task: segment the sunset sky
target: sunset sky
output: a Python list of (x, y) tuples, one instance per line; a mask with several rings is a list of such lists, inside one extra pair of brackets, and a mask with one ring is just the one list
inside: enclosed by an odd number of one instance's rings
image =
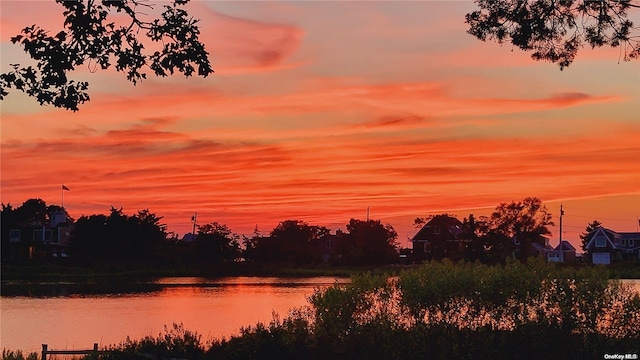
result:
[[(207, 78), (151, 77), (135, 87), (114, 70), (94, 71), (90, 65), (73, 73), (76, 79), (89, 81), (91, 99), (77, 113), (38, 105), (36, 101), (14, 91), (1, 103), (1, 201), (17, 206), (36, 196), (51, 204), (60, 204), (62, 182), (72, 190), (64, 193), (64, 204), (72, 217), (108, 212), (112, 205), (130, 215), (145, 207), (163, 217), (168, 229), (181, 235), (191, 230), (191, 215), (197, 211), (200, 224), (215, 221), (226, 224), (236, 233), (250, 235), (256, 225), (265, 233), (285, 219), (299, 219), (336, 230), (353, 218), (365, 218), (368, 206), (372, 217), (395, 226), (402, 246), (414, 233), (413, 218), (446, 212), (462, 216), (488, 214), (496, 205), (533, 196), (541, 198), (558, 222), (559, 205), (565, 205), (564, 236), (579, 248), (578, 234), (594, 218), (615, 231), (637, 231), (640, 203), (640, 62), (622, 62), (619, 49), (582, 49), (573, 65), (561, 72), (556, 65), (531, 60), (529, 55), (507, 45), (484, 43), (467, 34), (463, 15), (475, 9), (472, 1), (349, 1), (192, 1), (187, 9), (201, 19), (202, 39), (210, 52), (215, 74)], [(33, 22), (56, 33), (63, 25), (61, 7), (53, 1), (1, 1), (1, 71), (6, 71), (9, 63), (27, 63), (27, 57), (8, 39)], [(557, 244), (558, 229), (553, 227), (552, 245)]]

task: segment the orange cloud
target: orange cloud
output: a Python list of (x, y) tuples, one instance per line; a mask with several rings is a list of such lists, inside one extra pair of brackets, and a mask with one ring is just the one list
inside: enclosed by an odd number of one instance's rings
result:
[(299, 66), (301, 64), (286, 63), (297, 51), (303, 39), (304, 31), (296, 26), (260, 21), (228, 15), (215, 11), (203, 4), (193, 4), (193, 11), (206, 20), (200, 22), (203, 42), (211, 46), (214, 63), (214, 68), (219, 75), (225, 75), (249, 73), (259, 71), (268, 71)]
[[(73, 190), (64, 199), (73, 216), (107, 211), (110, 206), (123, 207), (128, 213), (144, 207), (164, 216), (172, 231), (190, 231), (189, 216), (198, 210), (201, 220), (226, 222), (234, 231), (250, 233), (257, 223), (266, 232), (280, 220), (295, 218), (330, 226), (339, 226), (352, 217), (362, 217), (370, 205), (373, 217), (392, 222), (398, 230), (426, 212), (461, 210), (492, 207), (501, 202), (537, 196), (546, 201), (638, 193), (638, 127), (634, 117), (635, 89), (616, 80), (605, 85), (591, 73), (563, 71), (531, 61), (528, 55), (460, 36), (422, 38), (437, 31), (415, 11), (408, 15), (397, 4), (367, 3), (333, 5), (298, 3), (260, 5), (284, 7), (292, 13), (260, 15), (258, 10), (239, 10), (232, 4), (193, 2), (189, 5), (202, 20), (202, 37), (211, 51), (216, 75), (205, 79), (150, 79), (135, 87), (105, 71), (90, 78), (92, 101), (76, 113), (37, 107), (30, 110), (25, 99), (11, 94), (2, 111), (2, 202), (18, 203), (36, 195), (51, 203), (58, 202), (62, 181)], [(331, 17), (331, 27), (314, 13), (335, 14), (335, 6), (363, 11)], [(442, 19), (456, 19), (448, 7), (438, 8)], [(459, 28), (442, 20), (448, 31)], [(439, 2), (415, 5), (430, 7)], [(7, 17), (3, 3), (3, 25)], [(394, 10), (382, 15), (379, 9)]]
[[(478, 98), (457, 96), (444, 86), (436, 83), (392, 83), (392, 84), (344, 86), (273, 95), (225, 94), (215, 90), (201, 90), (131, 97), (103, 96), (90, 103), (78, 113), (71, 114), (61, 110), (54, 110), (45, 115), (41, 113), (23, 114), (4, 114), (7, 133), (18, 134), (22, 137), (45, 137), (58, 132), (59, 124), (76, 124), (76, 131), (87, 131), (86, 127), (89, 123), (96, 129), (108, 130), (117, 127), (125, 127), (133, 122), (151, 118), (172, 118), (175, 124), (188, 132), (183, 124), (191, 119), (208, 119), (204, 129), (198, 128), (199, 133), (210, 131), (217, 136), (238, 134), (241, 138), (247, 135), (246, 127), (262, 130), (252, 132), (258, 139), (290, 132), (297, 136), (316, 131), (325, 131), (337, 133), (367, 131), (385, 131), (434, 126), (433, 119), (466, 116), (476, 117), (544, 111), (595, 104), (603, 104), (625, 101), (622, 97), (615, 95), (592, 95), (581, 92), (564, 93), (535, 98)], [(309, 121), (282, 128), (274, 118), (298, 117), (323, 116), (322, 126), (315, 130), (316, 122)]]
[(547, 199), (635, 192), (640, 179), (632, 164), (637, 163), (639, 129), (625, 128), (609, 134), (594, 134), (578, 138), (517, 139), (479, 138), (424, 141), (389, 135), (382, 137), (346, 134), (328, 138), (320, 134), (300, 141), (292, 139), (275, 144), (215, 142), (165, 130), (174, 120), (157, 119), (134, 124), (128, 129), (96, 134), (83, 139), (73, 137), (32, 142), (8, 142), (3, 144), (2, 159), (3, 173), (12, 175), (2, 179), (4, 202), (18, 202), (33, 196), (40, 196), (55, 204), (59, 188), (54, 184), (63, 182), (73, 189), (64, 201), (74, 216), (105, 211), (112, 205), (130, 211), (146, 208), (165, 216), (166, 220), (180, 231), (187, 230), (188, 213), (198, 210), (204, 218), (228, 223), (238, 232), (250, 232), (257, 222), (268, 228), (283, 219), (301, 217), (308, 221), (345, 222), (367, 206), (372, 206), (384, 217), (419, 215), (426, 209), (445, 209), (490, 206), (500, 202), (532, 195)]

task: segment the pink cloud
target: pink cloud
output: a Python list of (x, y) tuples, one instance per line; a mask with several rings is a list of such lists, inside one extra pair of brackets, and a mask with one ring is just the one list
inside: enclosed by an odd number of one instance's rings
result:
[(220, 13), (200, 5), (197, 13), (203, 12), (202, 17), (207, 19), (201, 22), (203, 40), (211, 47), (216, 71), (219, 75), (264, 71), (277, 70), (299, 66), (300, 64), (288, 62), (298, 49), (304, 36), (304, 31), (296, 26), (284, 24), (271, 23), (236, 17)]

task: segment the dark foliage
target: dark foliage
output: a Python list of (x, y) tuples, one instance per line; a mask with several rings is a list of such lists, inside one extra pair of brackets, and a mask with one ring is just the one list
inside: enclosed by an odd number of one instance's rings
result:
[(166, 226), (160, 223), (162, 218), (146, 210), (139, 211), (136, 215), (130, 216), (123, 213), (122, 209), (112, 208), (109, 215), (93, 215), (80, 217), (75, 224), (75, 230), (71, 233), (70, 254), (77, 262), (88, 263), (99, 261), (117, 262), (146, 259), (150, 259), (158, 246), (162, 245), (166, 238)]
[(640, 8), (640, 4), (634, 0), (474, 0), (480, 9), (466, 15), (466, 23), (470, 25), (468, 32), (482, 41), (491, 40), (501, 43), (507, 42), (520, 49), (530, 52), (533, 59), (547, 61), (558, 64), (561, 70), (572, 64), (580, 48), (587, 45), (593, 48), (607, 46), (616, 48), (621, 46), (625, 62), (640, 57), (640, 34), (637, 33), (638, 29), (628, 17), (628, 11), (633, 8)]
[(547, 226), (553, 226), (552, 216), (539, 198), (528, 197), (518, 202), (503, 203), (497, 206), (489, 219), (482, 219), (478, 223), (480, 230), (484, 235), (483, 240), (488, 250), (488, 255), (491, 259), (504, 261), (505, 258), (514, 254), (521, 260), (533, 255), (531, 245), (535, 243), (544, 246), (545, 242), (545, 235), (551, 234)]
[(377, 265), (393, 263), (397, 260), (396, 242), (397, 234), (391, 225), (383, 225), (380, 220), (370, 220), (366, 221), (351, 219), (347, 225), (347, 233), (340, 234), (338, 244), (342, 254), (345, 263), (353, 265)]
[(226, 261), (233, 261), (240, 257), (240, 246), (236, 235), (232, 233), (230, 229), (225, 225), (213, 221), (212, 223), (199, 226), (199, 230), (195, 240), (195, 244), (192, 248), (193, 253), (190, 258), (199, 262), (218, 263)]
[[(25, 27), (20, 34), (11, 38), (12, 43), (19, 44), (30, 57), (37, 62), (35, 66), (22, 67), (18, 64), (12, 64), (12, 71), (0, 75), (0, 100), (7, 96), (9, 89), (14, 88), (36, 98), (40, 105), (49, 104), (76, 112), (79, 105), (89, 100), (88, 83), (84, 81), (76, 81), (69, 78), (70, 73), (79, 66), (87, 65), (91, 71), (110, 68), (113, 64), (117, 71), (125, 73), (128, 80), (135, 84), (147, 77), (142, 68), (147, 65), (155, 75), (164, 77), (177, 71), (188, 77), (194, 74), (205, 77), (213, 72), (204, 46), (199, 39), (200, 31), (196, 22), (182, 7), (189, 0), (175, 0), (164, 6), (164, 11), (158, 19), (146, 20), (141, 9), (152, 8), (147, 2), (138, 0), (96, 0), (78, 1), (56, 0), (63, 8), (64, 22), (63, 29), (54, 34), (35, 25)], [(161, 44), (161, 50), (145, 52), (144, 37), (153, 43)], [(114, 21), (114, 12), (127, 15), (128, 22), (121, 24)]]
[(256, 261), (263, 262), (282, 262), (296, 264), (306, 264), (313, 263), (315, 259), (312, 242), (329, 233), (329, 228), (318, 226), (314, 226), (300, 220), (287, 220), (278, 224), (272, 231), (269, 237), (254, 236), (249, 244), (253, 249), (253, 256)]
[(366, 275), (354, 278), (351, 284), (334, 286), (316, 290), (310, 298), (310, 307), (295, 310), (282, 321), (276, 315), (271, 323), (245, 327), (228, 339), (214, 339), (206, 350), (202, 345), (196, 350), (198, 336), (186, 332), (136, 342), (128, 341), (105, 356), (114, 359), (141, 359), (150, 354), (165, 357), (179, 357), (189, 351), (190, 359), (429, 359), (600, 359), (606, 354), (637, 354), (640, 349), (640, 297), (628, 288), (611, 280), (599, 269), (564, 270), (543, 262), (512, 262), (505, 266), (441, 263), (433, 262), (391, 278)]

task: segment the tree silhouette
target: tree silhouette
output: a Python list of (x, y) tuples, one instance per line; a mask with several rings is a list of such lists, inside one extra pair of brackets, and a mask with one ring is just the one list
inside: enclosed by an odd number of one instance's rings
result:
[(121, 208), (111, 208), (108, 216), (100, 214), (80, 217), (76, 222), (70, 241), (71, 256), (81, 263), (88, 263), (96, 261), (104, 261), (113, 262), (151, 260), (155, 254), (155, 250), (165, 242), (167, 234), (165, 225), (160, 222), (162, 218), (147, 210), (142, 210), (133, 216), (126, 215)]
[(199, 226), (198, 233), (195, 242), (195, 250), (196, 252), (194, 257), (196, 260), (217, 263), (225, 261), (232, 261), (240, 256), (240, 245), (235, 235), (226, 225), (213, 222), (211, 223)]
[(343, 233), (339, 242), (343, 256), (348, 264), (359, 265), (379, 265), (392, 263), (396, 262), (398, 255), (396, 251), (397, 245), (396, 241), (398, 235), (391, 225), (383, 225), (380, 220), (370, 220), (364, 221), (355, 219), (351, 219), (346, 226), (348, 233)]
[(574, 61), (579, 49), (587, 45), (593, 48), (605, 46), (622, 47), (623, 59), (627, 61), (640, 57), (640, 34), (634, 33), (639, 30), (628, 17), (629, 8), (640, 8), (640, 3), (636, 0), (474, 0), (480, 9), (466, 14), (466, 23), (470, 26), (468, 32), (483, 41), (493, 40), (499, 43), (509, 42), (514, 46), (531, 53), (533, 59), (547, 61), (558, 64), (561, 70), (568, 66)]
[(311, 225), (301, 220), (286, 220), (281, 222), (271, 231), (270, 236), (265, 237), (256, 232), (249, 241), (250, 249), (249, 256), (259, 262), (276, 262), (298, 264), (312, 263), (315, 259), (312, 249), (312, 242), (329, 233), (330, 230), (326, 227)]
[(498, 205), (486, 223), (486, 241), (488, 245), (492, 247), (495, 257), (503, 256), (508, 250), (513, 248), (513, 245), (519, 245), (522, 250), (519, 254), (525, 257), (529, 255), (529, 249), (531, 244), (536, 243), (541, 245), (545, 244), (545, 235), (550, 235), (551, 233), (547, 226), (553, 226), (552, 215), (542, 203), (541, 200), (535, 197), (527, 197), (520, 202), (502, 203)]
[[(34, 66), (22, 67), (18, 64), (11, 64), (13, 70), (0, 75), (0, 101), (8, 94), (8, 89), (14, 88), (34, 97), (42, 105), (48, 104), (74, 111), (78, 111), (78, 105), (89, 100), (88, 83), (69, 79), (69, 73), (78, 67), (85, 64), (94, 72), (97, 68), (106, 69), (114, 64), (117, 71), (126, 73), (126, 78), (135, 85), (146, 77), (143, 67), (148, 66), (155, 75), (164, 77), (177, 71), (188, 77), (194, 74), (205, 77), (213, 72), (205, 47), (199, 40), (198, 20), (193, 19), (182, 7), (190, 0), (174, 0), (165, 7), (159, 19), (147, 19), (141, 10), (154, 8), (144, 0), (96, 0), (78, 1), (55, 0), (64, 7), (63, 14), (65, 18), (63, 29), (54, 35), (36, 25), (25, 27), (20, 34), (11, 38), (12, 43), (21, 45), (25, 52), (38, 63)], [(146, 52), (143, 40), (160, 44), (160, 50)], [(127, 19), (124, 23), (114, 21), (114, 13), (125, 14)]]

